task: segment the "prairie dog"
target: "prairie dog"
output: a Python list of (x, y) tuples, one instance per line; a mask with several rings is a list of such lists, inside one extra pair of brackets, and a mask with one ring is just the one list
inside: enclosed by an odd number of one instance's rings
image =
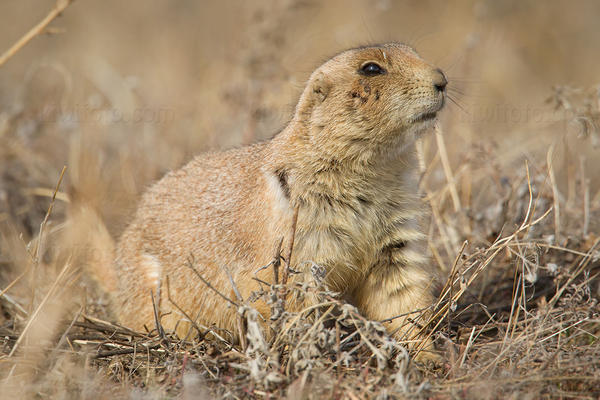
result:
[[(236, 310), (203, 283), (188, 266), (191, 259), (197, 271), (219, 291), (236, 299), (226, 269), (245, 299), (259, 287), (253, 276), (272, 282), (272, 270), (257, 271), (273, 259), (275, 246), (283, 238), (288, 242), (294, 211), (298, 207), (297, 225), (291, 266), (302, 273), (293, 276), (295, 280), (311, 279), (302, 261), (311, 261), (325, 268), (325, 283), (329, 289), (340, 292), (369, 319), (382, 320), (430, 306), (433, 301), (433, 286), (438, 274), (427, 256), (419, 220), (425, 211), (417, 192), (417, 165), (413, 142), (433, 124), (439, 110), (443, 107), (447, 81), (442, 71), (421, 59), (413, 49), (403, 44), (390, 43), (347, 50), (330, 59), (312, 73), (299, 100), (292, 119), (284, 129), (269, 141), (227, 151), (200, 155), (182, 168), (169, 173), (144, 194), (135, 218), (119, 240), (114, 268), (118, 281), (116, 297), (117, 314), (122, 323), (135, 329), (154, 326), (154, 314), (150, 293), (160, 292), (161, 323), (167, 329), (172, 329), (186, 317), (167, 300), (166, 283), (168, 278), (170, 298), (189, 316), (205, 326), (215, 325), (236, 334)], [(401, 337), (406, 331), (405, 318), (401, 317), (388, 324), (388, 328)], [(268, 318), (268, 306), (258, 303), (256, 308)]]

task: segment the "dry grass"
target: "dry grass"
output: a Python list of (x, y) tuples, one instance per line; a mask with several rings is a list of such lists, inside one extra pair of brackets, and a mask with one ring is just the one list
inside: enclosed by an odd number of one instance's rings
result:
[[(251, 299), (226, 299), (237, 309), (245, 333), (243, 343), (232, 343), (228, 332), (197, 325), (194, 334), (182, 339), (156, 325), (138, 333), (112, 323), (108, 299), (83, 273), (85, 266), (110, 262), (111, 247), (143, 187), (202, 148), (256, 140), (282, 124), (276, 114), (290, 98), (283, 88), (296, 78), (272, 61), (290, 45), (285, 27), (298, 34), (292, 22), (309, 8), (304, 2), (288, 1), (272, 6), (248, 6), (247, 36), (256, 44), (239, 52), (225, 87), (199, 85), (204, 100), (191, 118), (185, 106), (163, 108), (150, 92), (138, 91), (110, 65), (95, 61), (82, 80), (56, 62), (30, 68), (25, 80), (13, 84), (23, 90), (13, 99), (20, 107), (0, 109), (0, 398), (291, 398), (385, 399), (389, 398), (476, 399), (598, 398), (600, 394), (600, 195), (596, 160), (600, 106), (597, 89), (560, 85), (538, 94), (543, 124), (529, 118), (517, 127), (476, 118), (469, 106), (468, 84), (451, 93), (461, 108), (451, 106), (434, 134), (417, 145), (421, 155), (421, 190), (431, 210), (428, 239), (433, 261), (449, 276), (430, 321), (422, 321), (418, 309), (412, 317), (434, 339), (442, 355), (440, 364), (414, 363), (419, 344), (412, 353), (385, 333), (385, 321), (369, 321), (322, 287), (299, 287), (286, 284), (267, 285)], [(467, 42), (457, 69), (466, 76), (486, 68), (477, 45)], [(294, 314), (286, 310), (285, 298), (291, 292), (318, 294), (321, 305)], [(266, 334), (252, 305), (259, 296), (273, 307)], [(287, 271), (277, 253), (269, 267), (278, 275)], [(124, 124), (140, 110), (149, 112), (152, 118)], [(214, 61), (202, 71), (214, 78), (223, 74), (210, 68), (224, 65)], [(485, 131), (505, 132), (508, 145)], [(214, 132), (231, 131), (233, 139), (215, 136)], [(166, 64), (178, 69), (181, 61), (176, 57)], [(77, 104), (80, 95), (86, 97), (86, 107)], [(75, 2), (65, 13), (72, 11), (85, 2)], [(515, 54), (499, 46), (503, 56)], [(320, 267), (312, 264), (314, 274), (319, 277)], [(293, 249), (280, 249), (285, 256)]]
[[(20, 282), (10, 283), (2, 293), (3, 393), (47, 397), (84, 397), (100, 389), (107, 396), (127, 397), (134, 393), (157, 397), (172, 396), (244, 398), (249, 397), (329, 398), (506, 398), (547, 398), (551, 397), (590, 398), (597, 396), (600, 376), (600, 318), (598, 300), (600, 264), (600, 238), (593, 234), (582, 236), (582, 208), (563, 210), (570, 221), (560, 228), (562, 239), (556, 240), (553, 215), (553, 190), (545, 168), (527, 164), (524, 172), (509, 178), (496, 176), (499, 185), (489, 197), (496, 201), (470, 205), (469, 209), (453, 210), (448, 184), (435, 191), (426, 190), (433, 208), (431, 246), (437, 260), (449, 271), (449, 278), (436, 306), (436, 316), (422, 326), (431, 330), (443, 356), (441, 365), (418, 365), (404, 347), (385, 333), (384, 323), (365, 320), (353, 307), (342, 303), (321, 288), (263, 284), (265, 289), (243, 303), (238, 299), (229, 299), (244, 323), (246, 340), (239, 344), (231, 343), (229, 333), (199, 326), (194, 336), (183, 338), (154, 329), (149, 332), (137, 333), (92, 316), (102, 304), (83, 303), (79, 309), (65, 309), (63, 302), (78, 291), (76, 271), (68, 258), (54, 279), (19, 275), (15, 280), (32, 279), (34, 304), (5, 295)], [(317, 292), (322, 300), (320, 306), (297, 313), (286, 312), (284, 291)], [(274, 334), (269, 342), (251, 302), (262, 296), (272, 307), (272, 317), (268, 322)], [(54, 266), (37, 259), (35, 250), (30, 252), (27, 274)], [(589, 208), (595, 222), (600, 209), (596, 203)], [(467, 238), (460, 249), (451, 243)], [(38, 249), (39, 234), (29, 248)], [(314, 274), (319, 276), (319, 267), (314, 265)], [(439, 207), (448, 202), (449, 211)]]

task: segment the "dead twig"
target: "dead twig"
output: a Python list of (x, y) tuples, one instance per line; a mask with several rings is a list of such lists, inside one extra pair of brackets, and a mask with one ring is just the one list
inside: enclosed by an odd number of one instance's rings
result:
[(227, 301), (231, 304), (237, 307), (239, 307), (239, 305), (235, 302), (223, 294), (217, 289), (200, 274), (196, 269), (193, 264), (193, 260), (189, 259), (187, 265), (204, 284), (222, 298)]
[(40, 225), (39, 233), (36, 245), (35, 256), (34, 260), (36, 264), (39, 263), (42, 251), (43, 241), (43, 235), (50, 216), (52, 212), (55, 203), (56, 197), (63, 179), (65, 173), (67, 168), (66, 166), (63, 166), (57, 183), (53, 194), (51, 200), (49, 207), (45, 215), (44, 219)]
[(558, 243), (560, 242), (561, 227), (560, 222), (560, 195), (555, 176), (554, 171), (553, 163), (554, 149), (554, 144), (549, 149), (547, 155), (547, 162), (548, 174), (550, 178), (553, 195), (554, 203), (554, 209), (555, 231), (555, 242)]
[(15, 353), (21, 343), (27, 335), (28, 332), (31, 327), (39, 314), (55, 291), (59, 284), (62, 283), (64, 277), (71, 266), (70, 262), (67, 262), (57, 277), (41, 302), (36, 309), (31, 315), (26, 325), (20, 335), (18, 339), (9, 353), (8, 358), (12, 357)]
[(35, 37), (42, 34), (47, 26), (65, 10), (74, 0), (57, 0), (54, 7), (46, 16), (43, 20), (33, 27), (12, 46), (0, 56), (0, 67), (3, 65), (20, 50)]
[(158, 334), (161, 339), (166, 342), (167, 340), (166, 335), (162, 326), (160, 322), (160, 313), (158, 309), (157, 302), (155, 301), (155, 297), (153, 292), (154, 291), (150, 290), (150, 295), (152, 302), (154, 319), (155, 321), (155, 326)]
[(291, 264), (291, 260), (295, 238), (298, 215), (299, 209), (299, 205), (297, 205), (294, 210), (294, 212), (292, 220), (292, 224), (290, 230), (290, 241), (289, 241), (285, 259), (285, 268), (283, 272), (282, 280), (282, 284), (286, 285), (288, 280)]
[[(198, 325), (196, 321), (198, 319), (192, 319), (178, 304), (173, 301), (170, 295), (170, 284), (169, 277), (168, 275), (166, 279), (167, 287), (167, 299), (171, 305), (173, 305), (185, 318), (189, 320), (192, 325), (197, 331), (199, 335), (200, 338), (204, 338), (204, 333), (200, 327)], [(186, 339), (188, 335), (189, 337), (189, 332), (186, 336)]]
[(275, 253), (273, 257), (273, 262), (274, 282), (276, 285), (279, 284), (279, 268), (281, 264), (281, 250), (284, 238), (282, 237), (278, 243)]
[(442, 134), (441, 129), (436, 124), (435, 131), (435, 135), (442, 164), (444, 171), (448, 184), (455, 212), (460, 211), (461, 207), (460, 199), (458, 193), (456, 186), (455, 178), (452, 171), (446, 149), (445, 143)]

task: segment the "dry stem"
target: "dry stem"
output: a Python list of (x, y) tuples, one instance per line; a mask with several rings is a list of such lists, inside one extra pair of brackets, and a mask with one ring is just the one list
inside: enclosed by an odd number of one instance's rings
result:
[(57, 0), (53, 9), (47, 14), (45, 18), (32, 28), (12, 46), (4, 53), (0, 57), (0, 67), (3, 65), (20, 50), (35, 37), (43, 33), (44, 29), (68, 7), (74, 0)]

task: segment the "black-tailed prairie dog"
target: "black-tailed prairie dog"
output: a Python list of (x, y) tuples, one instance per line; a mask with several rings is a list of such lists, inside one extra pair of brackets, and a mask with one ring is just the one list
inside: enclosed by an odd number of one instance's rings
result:
[[(446, 79), (442, 71), (423, 60), (412, 48), (397, 42), (347, 50), (330, 59), (312, 73), (300, 98), (291, 121), (282, 131), (268, 141), (227, 151), (200, 155), (182, 168), (169, 173), (144, 194), (136, 215), (118, 243), (115, 268), (118, 285), (116, 296), (117, 313), (122, 323), (135, 329), (154, 328), (155, 318), (150, 292), (158, 295), (161, 324), (171, 330), (188, 316), (204, 326), (215, 325), (237, 334), (237, 310), (206, 285), (189, 266), (192, 259), (196, 271), (218, 291), (236, 300), (228, 272), (244, 299), (260, 287), (253, 277), (273, 282), (273, 271), (260, 268), (272, 261), (277, 243), (283, 238), (286, 249), (296, 206), (298, 211), (291, 267), (300, 273), (289, 278), (296, 281), (313, 279), (305, 260), (317, 264), (326, 270), (324, 282), (327, 288), (340, 293), (369, 319), (384, 320), (431, 306), (437, 272), (426, 255), (423, 232), (418, 223), (425, 210), (417, 191), (415, 140), (432, 125), (445, 100)], [(400, 335), (406, 333), (405, 316), (385, 325)], [(256, 303), (256, 308), (268, 318), (269, 307)], [(167, 301), (166, 284), (168, 279), (171, 301)]]

